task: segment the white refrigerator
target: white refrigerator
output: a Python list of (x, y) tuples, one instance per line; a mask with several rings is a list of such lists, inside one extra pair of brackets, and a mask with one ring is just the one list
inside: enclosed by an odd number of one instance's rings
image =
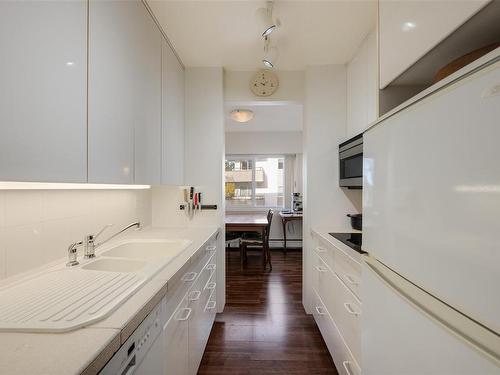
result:
[(362, 369), (364, 375), (479, 375), (500, 374), (500, 61), (497, 53), (496, 57), (477, 70), (383, 121), (364, 134), (363, 237), (363, 249), (368, 252), (363, 269), (362, 284), (363, 313), (362, 318)]

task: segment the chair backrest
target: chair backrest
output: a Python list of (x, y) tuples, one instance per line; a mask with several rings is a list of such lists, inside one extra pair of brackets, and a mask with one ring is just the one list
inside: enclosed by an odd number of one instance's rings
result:
[(268, 244), (270, 235), (270, 231), (272, 222), (273, 214), (274, 216), (274, 211), (271, 209), (268, 211), (267, 218), (268, 223), (266, 228), (264, 242)]

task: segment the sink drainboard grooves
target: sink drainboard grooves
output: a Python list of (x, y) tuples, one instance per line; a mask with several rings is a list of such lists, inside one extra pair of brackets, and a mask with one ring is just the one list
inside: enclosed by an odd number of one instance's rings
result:
[(64, 270), (52, 272), (45, 274), (16, 285), (11, 288), (0, 291), (0, 331), (15, 331), (48, 332), (66, 331), (84, 326), (108, 316), (121, 303), (135, 292), (146, 280), (145, 276), (135, 273), (105, 272), (103, 271), (79, 270)]

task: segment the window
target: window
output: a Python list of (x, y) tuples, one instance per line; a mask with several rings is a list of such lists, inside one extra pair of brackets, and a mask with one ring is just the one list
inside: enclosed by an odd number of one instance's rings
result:
[(284, 196), (284, 189), (285, 179), (284, 172), (285, 158), (282, 156), (253, 156), (237, 157), (227, 156), (225, 163), (225, 197), (227, 207), (231, 209), (258, 208), (283, 208), (285, 203)]

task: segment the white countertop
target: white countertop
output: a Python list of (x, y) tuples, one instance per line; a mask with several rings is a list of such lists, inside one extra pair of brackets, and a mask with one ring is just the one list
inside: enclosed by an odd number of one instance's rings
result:
[[(95, 372), (93, 365), (101, 360), (104, 364), (126, 339), (135, 325), (140, 323), (150, 307), (154, 307), (161, 299), (165, 295), (169, 279), (188, 262), (195, 252), (205, 244), (217, 231), (218, 227), (198, 227), (196, 228), (146, 228), (139, 232), (134, 232), (121, 236), (119, 240), (137, 238), (177, 238), (188, 239), (193, 242), (170, 263), (145, 284), (121, 306), (108, 317), (87, 327), (64, 333), (32, 333), (0, 332), (0, 374), (18, 375), (59, 375), (87, 373)], [(22, 277), (32, 276), (27, 274)], [(66, 262), (65, 258), (60, 262)], [(39, 268), (36, 273), (40, 272)]]

